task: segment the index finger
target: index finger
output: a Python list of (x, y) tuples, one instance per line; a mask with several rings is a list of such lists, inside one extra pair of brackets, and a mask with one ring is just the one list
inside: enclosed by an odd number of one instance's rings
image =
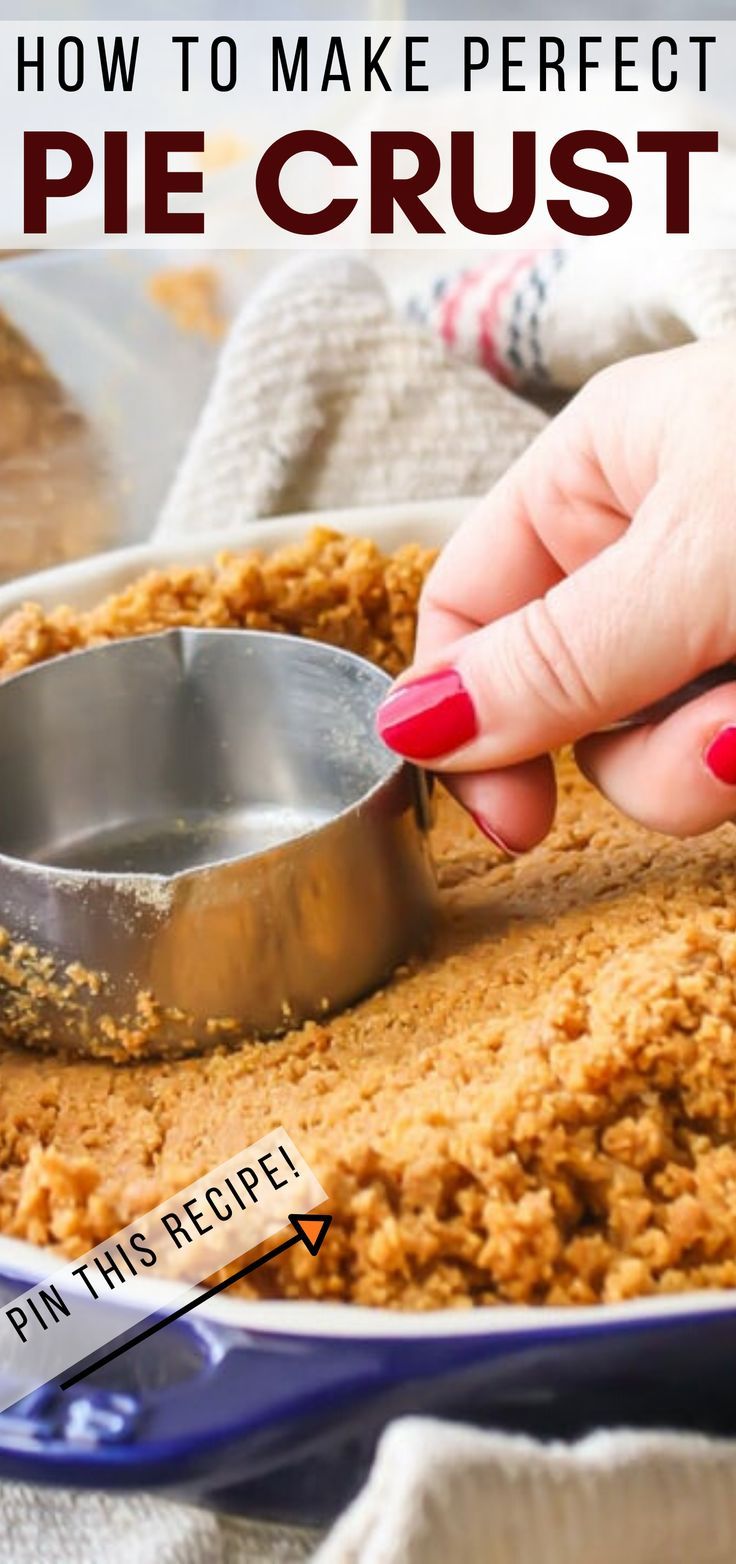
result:
[(415, 661), (435, 660), (444, 647), (541, 596), (623, 534), (630, 519), (600, 462), (583, 400), (578, 398), (547, 427), (489, 494), (481, 500), (449, 541), (427, 579), (420, 603)]

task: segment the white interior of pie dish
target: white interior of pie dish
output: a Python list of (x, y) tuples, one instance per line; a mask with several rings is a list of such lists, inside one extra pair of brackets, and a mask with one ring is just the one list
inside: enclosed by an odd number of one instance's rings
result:
[[(612, 1326), (736, 1311), (736, 1292), (712, 1291), (583, 1307), (535, 1307), (508, 1305), (410, 1314), (345, 1304), (304, 1301), (247, 1301), (224, 1294), (202, 1306), (202, 1314), (227, 1326), (274, 1333), (359, 1338), (508, 1335), (609, 1330)], [(179, 541), (169, 538), (74, 562), (0, 586), (0, 618), (27, 601), (36, 601), (47, 609), (63, 603), (81, 610), (122, 587), (143, 571), (183, 563), (206, 562), (223, 549), (237, 551), (253, 546), (275, 548), (296, 541), (317, 524), (375, 539), (386, 550), (413, 541), (433, 546), (442, 545), (473, 501), (454, 499), (382, 507), (356, 508), (346, 511), (292, 516), (253, 522), (233, 531), (207, 531)], [(35, 1282), (50, 1274), (59, 1263), (59, 1254), (0, 1235), (0, 1273)], [(149, 1283), (152, 1312), (157, 1306), (158, 1284)]]

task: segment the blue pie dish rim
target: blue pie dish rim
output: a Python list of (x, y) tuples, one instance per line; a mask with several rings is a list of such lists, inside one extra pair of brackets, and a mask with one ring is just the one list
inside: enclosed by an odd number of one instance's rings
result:
[[(135, 1349), (66, 1393), (53, 1382), (0, 1415), (0, 1477), (28, 1482), (125, 1491), (152, 1491), (279, 1521), (322, 1524), (345, 1503), (365, 1475), (382, 1428), (396, 1416), (424, 1413), (556, 1438), (602, 1423), (685, 1427), (736, 1435), (726, 1384), (736, 1366), (736, 1292), (690, 1293), (570, 1309), (508, 1306), (411, 1314), (326, 1303), (255, 1302), (220, 1296), (162, 1331), (144, 1348)], [(53, 1269), (54, 1257), (23, 1243), (0, 1238), (0, 1293), (3, 1303)]]

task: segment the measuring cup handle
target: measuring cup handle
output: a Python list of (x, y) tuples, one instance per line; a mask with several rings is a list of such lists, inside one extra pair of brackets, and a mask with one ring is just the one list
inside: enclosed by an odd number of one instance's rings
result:
[(630, 716), (610, 725), (612, 729), (636, 726), (659, 721), (701, 695), (726, 683), (736, 683), (736, 661), (729, 660), (705, 672), (667, 696), (639, 710)]

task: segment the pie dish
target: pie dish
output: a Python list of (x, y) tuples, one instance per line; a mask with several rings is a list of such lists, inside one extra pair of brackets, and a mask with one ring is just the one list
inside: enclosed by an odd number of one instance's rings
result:
[[(491, 1306), (410, 1309), (312, 1299), (220, 1297), (157, 1336), (155, 1352), (140, 1348), (71, 1393), (50, 1386), (0, 1418), (0, 1469), (3, 1475), (84, 1485), (158, 1487), (263, 1516), (320, 1521), (339, 1509), (359, 1480), (383, 1423), (401, 1412), (422, 1410), (546, 1434), (568, 1434), (606, 1420), (730, 1430), (728, 1375), (736, 1354), (736, 1293), (712, 1288), (639, 1298), (620, 1291), (615, 1300), (566, 1304), (497, 1301)], [(160, 549), (152, 545), (82, 562), (0, 589), (0, 618), (24, 600), (86, 608), (151, 566), (186, 560), (205, 561), (221, 548), (276, 547), (304, 536), (315, 517), (263, 522), (224, 540), (220, 533)], [(320, 518), (320, 522), (379, 542), (384, 550), (411, 541), (435, 548), (459, 520), (465, 505), (462, 501)], [(0, 1236), (0, 1270), (6, 1299), (54, 1267), (48, 1249)]]

